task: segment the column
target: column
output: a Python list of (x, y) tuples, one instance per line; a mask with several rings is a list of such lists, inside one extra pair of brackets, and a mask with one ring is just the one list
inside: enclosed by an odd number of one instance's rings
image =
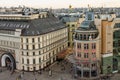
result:
[(77, 57), (77, 41), (75, 41), (76, 45), (75, 46), (75, 54)]
[(81, 78), (83, 78), (83, 64), (81, 64)]
[(91, 61), (90, 60), (90, 65), (89, 76), (91, 79), (91, 67), (92, 69), (91, 65)]
[(98, 62), (97, 61), (96, 67), (97, 65), (97, 76), (99, 76), (99, 72), (100, 70)]

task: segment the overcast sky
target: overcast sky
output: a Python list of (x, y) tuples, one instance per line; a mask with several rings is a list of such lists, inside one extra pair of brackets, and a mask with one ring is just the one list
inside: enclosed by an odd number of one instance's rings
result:
[(49, 7), (56, 8), (68, 8), (68, 7), (70, 4), (74, 7), (72, 8), (79, 7), (87, 7), (88, 5), (88, 4), (93, 7), (103, 7), (101, 6), (108, 7), (120, 7), (120, 0), (0, 0), (0, 7), (4, 7), (4, 6), (8, 7), (13, 6), (23, 5), (31, 7), (44, 8), (51, 8)]

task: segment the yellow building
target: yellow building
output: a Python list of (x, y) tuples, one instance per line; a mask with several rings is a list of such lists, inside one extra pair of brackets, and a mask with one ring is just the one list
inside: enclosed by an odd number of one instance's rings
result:
[(68, 29), (68, 45), (69, 47), (73, 47), (73, 38), (74, 32), (77, 28), (79, 26), (78, 19), (79, 18), (72, 16), (68, 16), (70, 17), (64, 17), (62, 18), (63, 24), (64, 22), (66, 27), (67, 25)]

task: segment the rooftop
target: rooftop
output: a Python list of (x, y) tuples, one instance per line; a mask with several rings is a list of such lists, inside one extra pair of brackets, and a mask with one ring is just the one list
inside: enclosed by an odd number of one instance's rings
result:
[(80, 26), (79, 28), (78, 26), (78, 30), (96, 30), (96, 25), (95, 27), (94, 21), (83, 21)]
[(5, 19), (7, 20), (2, 20), (1, 18), (0, 23), (0, 30), (12, 30), (13, 31), (17, 29), (21, 29), (22, 30), (22, 34), (20, 35), (25, 36), (31, 36), (44, 34), (50, 32), (61, 29), (65, 27), (58, 19), (53, 16), (55, 15), (53, 15), (50, 13), (49, 13), (47, 18), (38, 19), (26, 20), (9, 20)]

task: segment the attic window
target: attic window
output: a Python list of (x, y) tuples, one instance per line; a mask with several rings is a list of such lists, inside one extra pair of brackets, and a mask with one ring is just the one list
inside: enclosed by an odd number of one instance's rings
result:
[(74, 25), (73, 23), (72, 27), (76, 26)]
[(70, 27), (70, 25), (66, 25), (69, 27)]

